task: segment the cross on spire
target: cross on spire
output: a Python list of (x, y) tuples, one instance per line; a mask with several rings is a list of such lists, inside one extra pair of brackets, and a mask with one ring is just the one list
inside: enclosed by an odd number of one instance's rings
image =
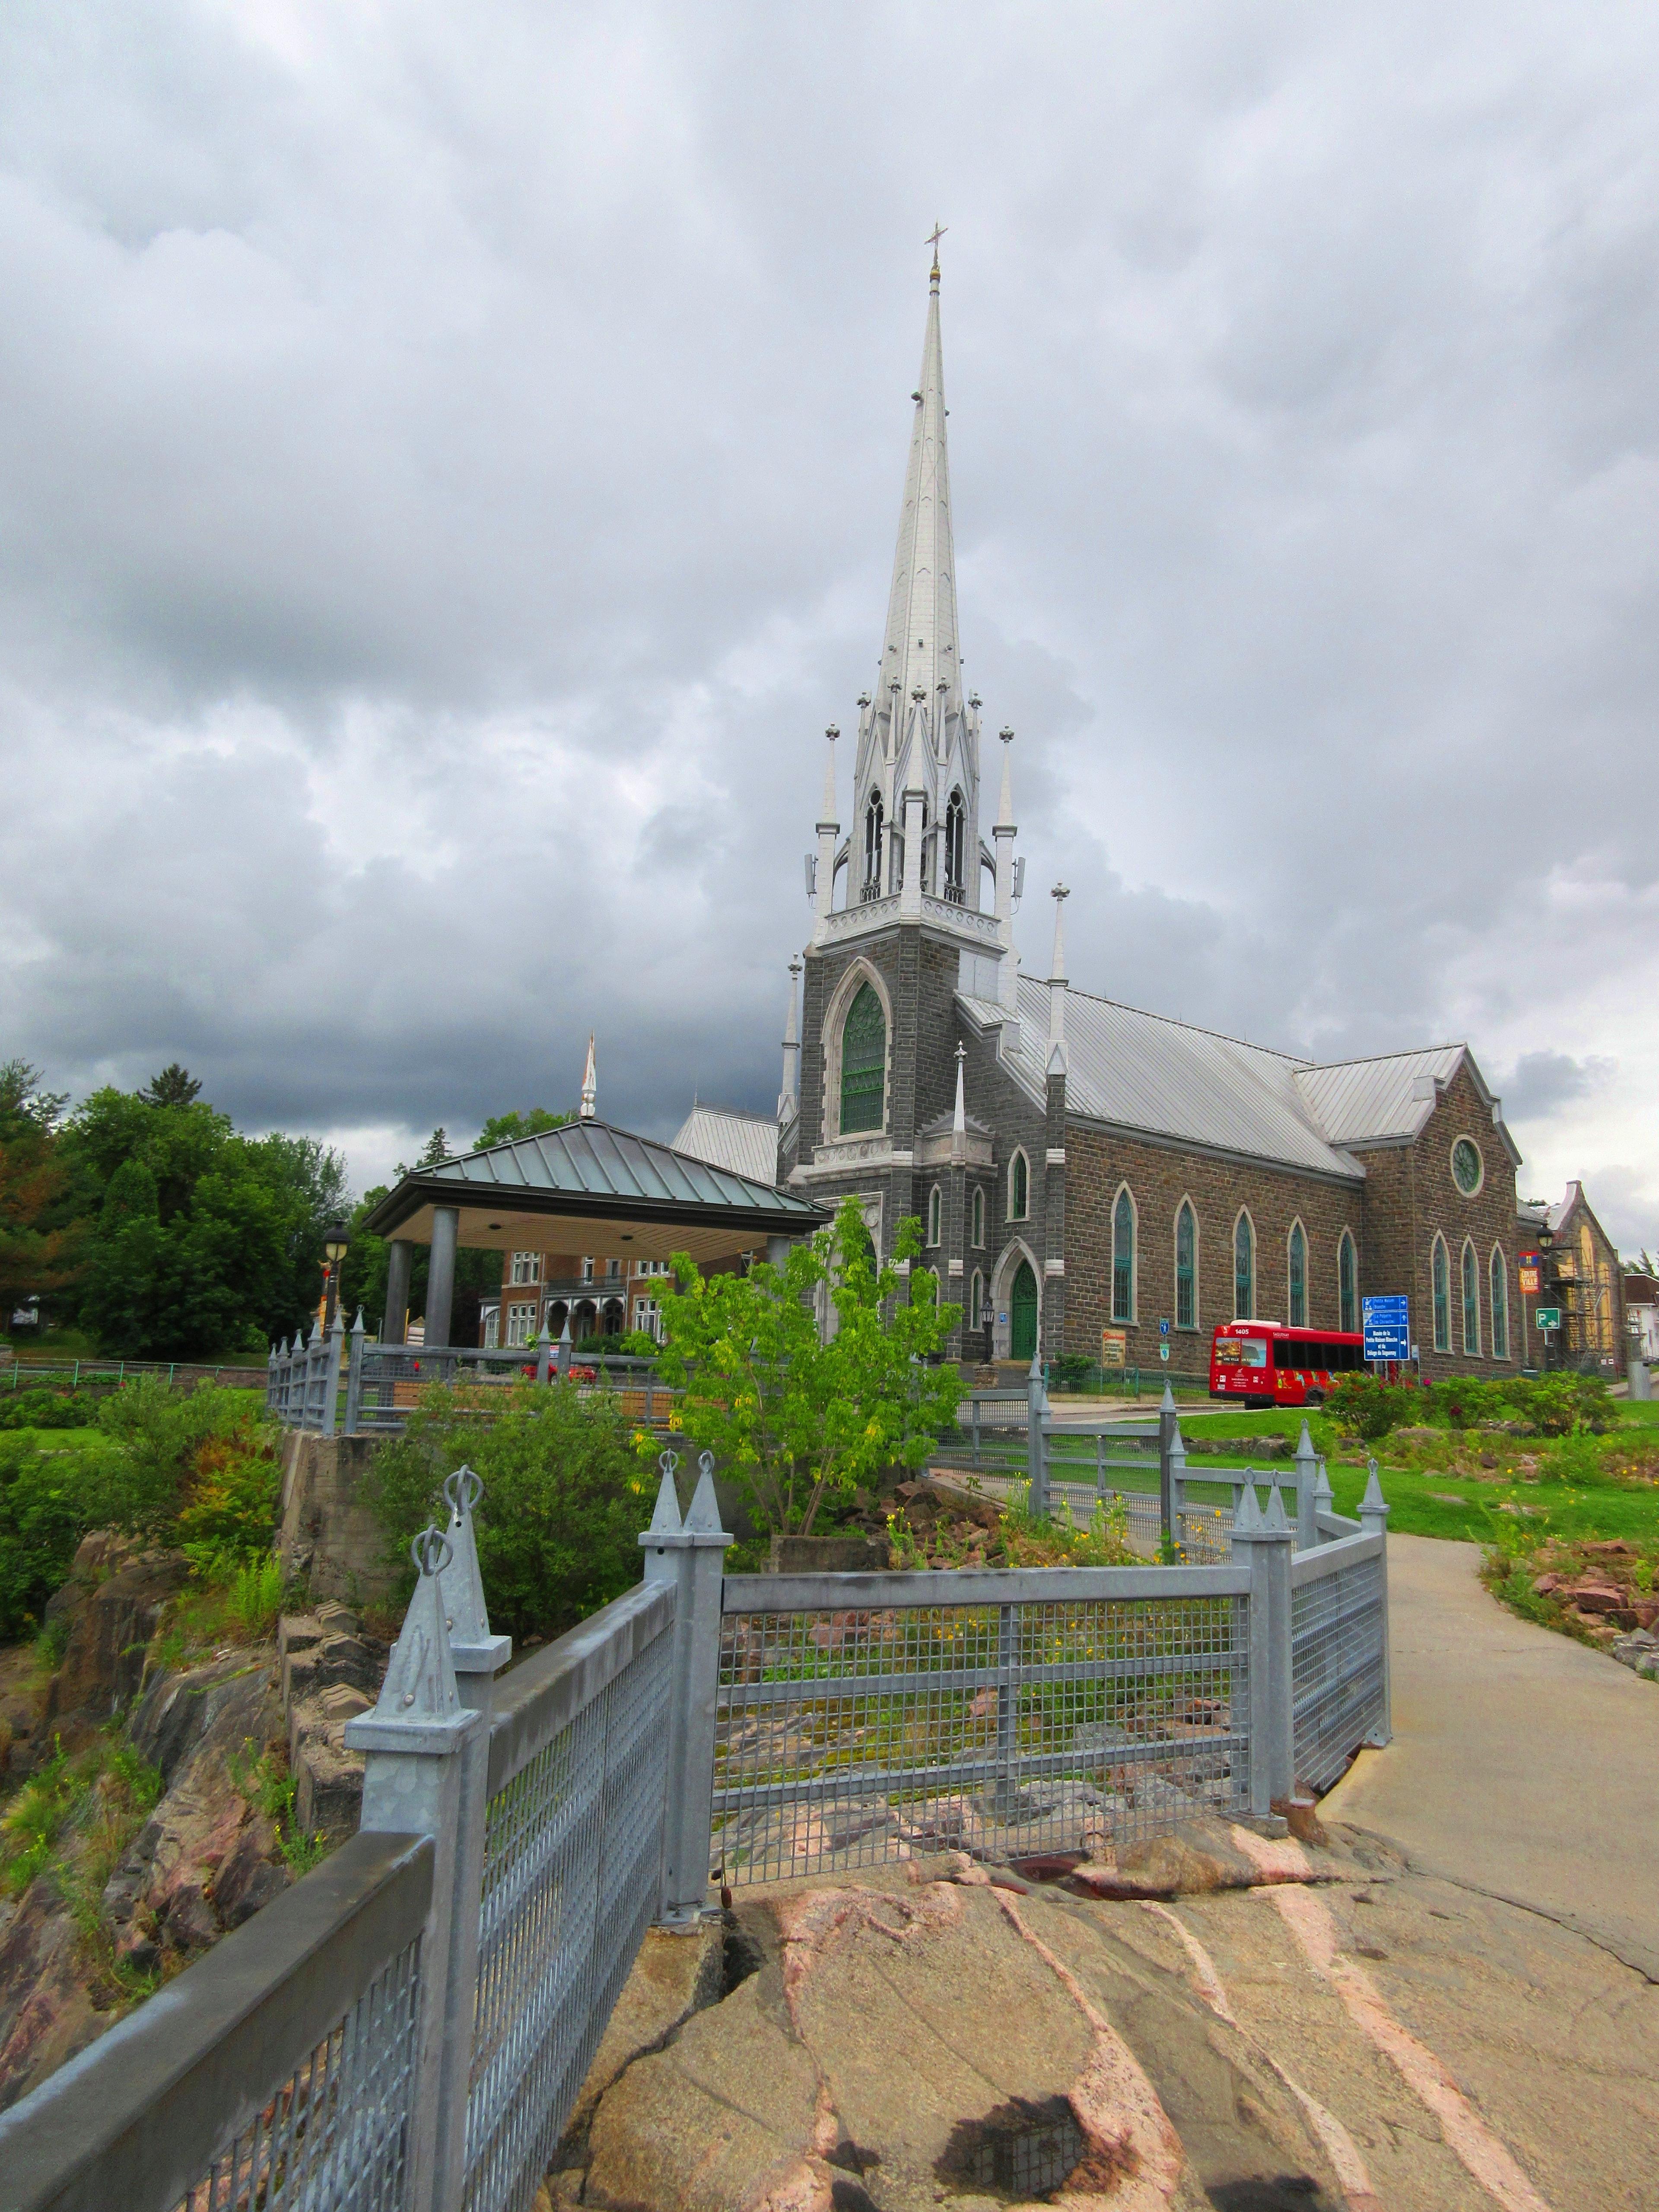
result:
[(948, 227), (939, 226), (936, 221), (935, 228), (926, 242), (933, 247), (933, 262), (929, 280), (936, 284), (939, 281), (940, 274), (939, 260), (939, 241), (947, 232)]

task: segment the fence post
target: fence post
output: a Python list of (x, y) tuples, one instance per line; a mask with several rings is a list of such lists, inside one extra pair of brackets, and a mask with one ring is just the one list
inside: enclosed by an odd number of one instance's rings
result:
[(1294, 1537), (1284, 1511), (1282, 1495), (1274, 1483), (1265, 1517), (1261, 1511), (1253, 1480), (1245, 1482), (1232, 1526), (1233, 1559), (1249, 1567), (1249, 1794), (1251, 1815), (1263, 1818), (1291, 1793), (1293, 1735), (1290, 1564)]
[(1103, 1500), (1107, 1494), (1105, 1438), (1103, 1432), (1097, 1432), (1096, 1437), (1096, 1488), (1097, 1500)]
[(351, 1330), (348, 1359), (344, 1432), (348, 1436), (358, 1433), (361, 1417), (365, 1329), (362, 1313), (360, 1306)]
[(343, 1318), (337, 1308), (332, 1325), (325, 1341), (324, 1387), (322, 1409), (321, 1435), (326, 1438), (332, 1438), (337, 1432), (340, 1372), (343, 1346)]
[(1186, 1464), (1186, 1449), (1177, 1415), (1174, 1422), (1170, 1446), (1170, 1472), (1173, 1524), (1179, 1540), (1182, 1537), (1187, 1505), (1185, 1492)]
[(477, 1555), (472, 1512), (485, 1488), (473, 1469), (463, 1465), (443, 1485), (451, 1515), (446, 1533), (451, 1555), (437, 1576), (461, 1707), (479, 1716), (479, 1725), (459, 1752), (459, 1805), (455, 1848), (454, 1914), (451, 1934), (444, 2032), (437, 2100), (440, 2117), (434, 2164), (436, 2203), (444, 2209), (461, 2203), (465, 2179), (465, 2124), (476, 1998), (486, 1826), (490, 1722), (495, 1678), (511, 1658), (511, 1638), (491, 1632)]
[(463, 1748), (483, 1730), (479, 1714), (462, 1707), (458, 1693), (438, 1574), (450, 1561), (453, 1547), (431, 1525), (410, 1546), (418, 1571), (417, 1583), (374, 1710), (346, 1723), (345, 1745), (367, 1754), (361, 1830), (430, 1836), (435, 1852), (431, 1902), (422, 1940), (419, 2018), (411, 2110), (407, 2212), (448, 2212), (455, 2199), (439, 2195), (438, 2148), (465, 2129), (465, 2084), (471, 2058), (470, 2031), (459, 2069), (463, 2101), (459, 2112), (441, 2110), (441, 2093), (454, 2094), (455, 2063), (447, 2060), (443, 2045), (450, 2009), (449, 1975), (456, 1914), (458, 1844), (463, 1820)]
[(1296, 1509), (1296, 1549), (1303, 1551), (1313, 1549), (1318, 1542), (1314, 1472), (1316, 1461), (1308, 1421), (1304, 1418), (1295, 1454), (1297, 1492)]
[(661, 1480), (652, 1524), (638, 1539), (645, 1553), (644, 1579), (672, 1582), (677, 1589), (661, 1876), (657, 1924), (684, 1932), (695, 1931), (705, 1907), (708, 1887), (724, 1550), (734, 1540), (720, 1528), (710, 1452), (702, 1455), (700, 1479), (690, 1506), (682, 1522), (674, 1478), (678, 1456), (670, 1449), (660, 1455)]
[(272, 1344), (268, 1355), (265, 1403), (268, 1413), (277, 1410), (277, 1356), (276, 1346)]
[(972, 1395), (970, 1398), (972, 1452), (975, 1468), (979, 1464), (981, 1455), (981, 1403), (977, 1395)]
[(1368, 1459), (1368, 1485), (1360, 1504), (1358, 1515), (1363, 1533), (1382, 1538), (1379, 1563), (1383, 1715), (1381, 1732), (1367, 1741), (1379, 1747), (1391, 1741), (1391, 1673), (1387, 1542), (1387, 1528), (1389, 1509), (1381, 1492), (1376, 1458)]
[(561, 1378), (568, 1376), (571, 1363), (572, 1342), (568, 1310), (557, 1346), (557, 1371)]
[(1318, 1528), (1318, 1517), (1321, 1512), (1329, 1514), (1334, 1511), (1334, 1492), (1329, 1481), (1325, 1459), (1322, 1456), (1317, 1462), (1317, 1474), (1315, 1485), (1315, 1510), (1316, 1543), (1326, 1540)]
[(1034, 1351), (1027, 1383), (1028, 1419), (1028, 1510), (1033, 1518), (1046, 1519), (1049, 1510), (1047, 1438), (1044, 1418), (1048, 1410), (1039, 1358)]
[(1175, 1516), (1173, 1455), (1176, 1419), (1172, 1394), (1166, 1382), (1158, 1418), (1158, 1443), (1159, 1467), (1159, 1503), (1161, 1540), (1166, 1552), (1174, 1545), (1179, 1534)]
[(546, 1385), (550, 1380), (552, 1344), (550, 1334), (544, 1324), (537, 1340), (536, 1378), (537, 1384)]

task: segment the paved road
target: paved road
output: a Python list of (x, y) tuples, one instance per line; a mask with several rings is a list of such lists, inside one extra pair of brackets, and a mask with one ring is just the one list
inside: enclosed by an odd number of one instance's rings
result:
[(1659, 1883), (1654, 1870), (1659, 1830), (1659, 1684), (1641, 1680), (1603, 1655), (1512, 1617), (1479, 1585), (1477, 1547), (1396, 1534), (1389, 1540), (1395, 1741), (1386, 1752), (1364, 1752), (1345, 1780), (1322, 1802), (1321, 1815), (1376, 1832), (1400, 1844), (1417, 1869), (1540, 1911), (1609, 1949), (1625, 1963), (1659, 1983)]

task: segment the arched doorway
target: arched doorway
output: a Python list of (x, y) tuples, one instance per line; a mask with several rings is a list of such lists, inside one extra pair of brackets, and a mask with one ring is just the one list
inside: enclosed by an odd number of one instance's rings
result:
[(1010, 1296), (1010, 1355), (1012, 1358), (1029, 1361), (1036, 1352), (1038, 1293), (1036, 1278), (1029, 1261), (1022, 1260), (1014, 1275)]

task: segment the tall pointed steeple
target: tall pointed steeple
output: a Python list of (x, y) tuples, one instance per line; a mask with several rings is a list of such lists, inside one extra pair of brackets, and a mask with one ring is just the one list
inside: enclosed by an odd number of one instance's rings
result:
[[(939, 271), (935, 243), (924, 344), (879, 672), (869, 702), (861, 705), (854, 793), (853, 858), (861, 875), (874, 862), (875, 847), (864, 831), (872, 795), (880, 799), (884, 830), (880, 892), (897, 890), (902, 864), (900, 848), (905, 790), (921, 790), (925, 805), (923, 890), (976, 908), (978, 879), (978, 702), (964, 697), (961, 675), (939, 312)], [(959, 817), (953, 830), (945, 826), (954, 795)]]
[(580, 1118), (585, 1120), (595, 1118), (597, 1109), (597, 1085), (595, 1039), (593, 1034), (590, 1033), (580, 1096)]

